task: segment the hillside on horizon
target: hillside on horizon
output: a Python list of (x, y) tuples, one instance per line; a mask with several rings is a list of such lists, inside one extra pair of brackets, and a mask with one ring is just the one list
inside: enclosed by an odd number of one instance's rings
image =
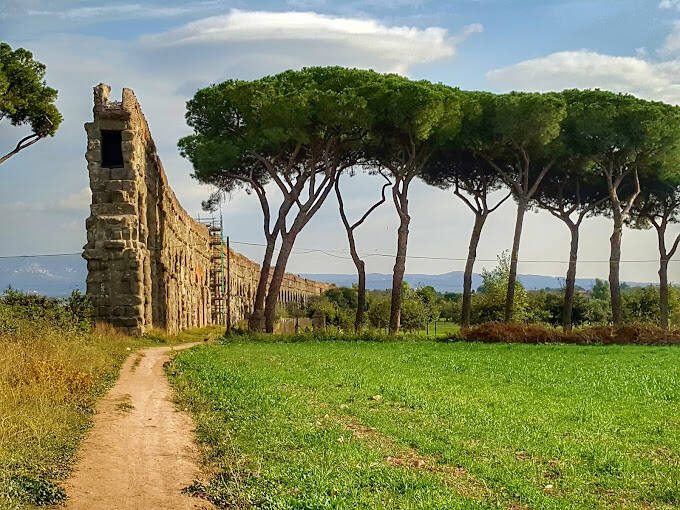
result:
[[(66, 297), (75, 289), (84, 292), (87, 272), (86, 261), (79, 255), (65, 255), (55, 257), (47, 256), (24, 258), (14, 258), (0, 259), (0, 292), (10, 286), (18, 290), (55, 297)], [(463, 278), (463, 271), (454, 271), (441, 274), (433, 274), (406, 273), (404, 280), (412, 287), (432, 286), (439, 292), (462, 292)], [(529, 290), (538, 290), (547, 288), (558, 289), (563, 286), (564, 277), (545, 275), (520, 274), (517, 279)], [(301, 277), (334, 284), (338, 286), (351, 286), (358, 281), (356, 274), (328, 273), (324, 274), (301, 273)], [(367, 290), (382, 290), (391, 288), (392, 274), (367, 273)], [(587, 290), (592, 289), (596, 278), (577, 278), (576, 285)], [(480, 273), (474, 273), (472, 286), (475, 290), (483, 283)], [(625, 282), (631, 286), (645, 286), (656, 283), (645, 282)]]
[[(405, 274), (404, 279), (411, 287), (416, 288), (426, 286), (432, 286), (439, 292), (453, 292), (462, 293), (463, 287), (463, 271), (453, 271), (446, 273), (433, 275), (427, 274), (409, 273)], [(564, 287), (564, 277), (544, 275), (524, 274), (519, 274), (518, 279), (527, 290), (558, 289)], [(301, 274), (302, 277), (348, 287), (358, 282), (356, 274)], [(392, 282), (392, 274), (368, 273), (366, 277), (366, 285), (368, 290), (382, 290), (391, 288)], [(596, 278), (576, 278), (576, 285), (586, 290), (591, 290), (595, 283)], [(477, 289), (483, 282), (481, 274), (473, 272), (472, 288)], [(632, 287), (641, 286), (656, 285), (649, 282), (623, 282)], [(601, 280), (607, 280), (605, 275)]]

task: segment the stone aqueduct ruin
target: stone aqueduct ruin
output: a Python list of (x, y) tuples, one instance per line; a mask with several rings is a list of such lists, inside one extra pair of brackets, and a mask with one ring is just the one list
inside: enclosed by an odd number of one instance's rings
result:
[[(84, 124), (88, 139), (86, 157), (92, 193), (91, 216), (86, 220), (87, 240), (83, 255), (88, 265), (87, 292), (93, 303), (96, 321), (109, 323), (125, 332), (140, 335), (150, 328), (161, 328), (173, 332), (186, 328), (226, 322), (227, 318), (233, 323), (251, 313), (261, 267), (242, 255), (224, 247), (215, 231), (195, 220), (183, 209), (169, 185), (146, 121), (133, 91), (124, 88), (121, 102), (109, 100), (110, 86), (101, 84), (94, 88), (94, 121)], [(279, 302), (304, 302), (310, 296), (321, 294), (332, 286), (286, 274), (279, 296)], [(230, 276), (226, 282), (225, 265)]]

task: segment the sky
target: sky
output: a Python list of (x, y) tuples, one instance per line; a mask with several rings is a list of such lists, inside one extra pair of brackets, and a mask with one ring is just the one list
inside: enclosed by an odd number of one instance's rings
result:
[[(185, 208), (193, 215), (201, 214), (200, 203), (213, 191), (191, 179), (192, 165), (178, 155), (177, 140), (190, 132), (184, 121), (185, 104), (199, 88), (231, 78), (250, 79), (311, 65), (336, 65), (375, 69), (473, 90), (504, 92), (512, 90), (544, 91), (571, 88), (601, 88), (680, 105), (680, 0), (304, 0), (272, 1), (204, 0), (188, 2), (156, 1), (0, 0), (0, 39), (15, 47), (25, 47), (47, 66), (47, 83), (60, 91), (57, 105), (65, 118), (56, 135), (32, 146), (0, 166), (0, 255), (79, 252), (83, 246), (90, 199), (85, 158), (86, 140), (83, 124), (92, 118), (92, 87), (101, 82), (112, 85), (112, 100), (120, 97), (122, 87), (134, 89), (149, 124), (170, 183)], [(474, 216), (452, 193), (417, 183), (410, 192), (411, 224), (407, 272), (434, 274), (463, 269), (464, 260)], [(300, 235), (287, 269), (295, 273), (353, 273), (335, 199), (332, 195)], [(566, 271), (569, 237), (567, 227), (546, 212), (526, 216), (518, 269), (521, 273), (561, 275)], [(392, 204), (386, 202), (357, 231), (358, 250), (367, 255), (367, 271), (390, 273), (395, 260), (382, 255), (395, 253), (397, 216)], [(237, 250), (259, 262), (262, 248), (241, 243), (263, 243), (261, 213), (256, 197), (241, 192), (229, 197), (222, 210), (226, 233)], [(624, 231), (621, 277), (626, 281), (656, 281), (658, 255), (655, 231)], [(582, 227), (578, 277), (607, 277), (611, 222), (605, 218), (591, 218)], [(487, 222), (478, 251), (476, 270), (493, 267), (496, 256), (511, 246), (516, 204), (508, 200)], [(348, 215), (357, 217), (379, 196), (380, 182), (368, 176), (343, 179)], [(0, 153), (8, 152), (29, 130), (0, 123)], [(671, 281), (680, 282), (680, 263), (673, 262), (669, 270)], [(678, 224), (669, 231), (669, 238), (680, 231)]]

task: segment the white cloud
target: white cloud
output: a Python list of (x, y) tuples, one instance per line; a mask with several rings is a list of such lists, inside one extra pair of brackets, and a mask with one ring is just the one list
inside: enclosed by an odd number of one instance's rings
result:
[(73, 213), (82, 213), (88, 211), (91, 200), (91, 191), (89, 187), (83, 187), (80, 191), (68, 194), (62, 199), (48, 202), (36, 201), (27, 202), (23, 201), (18, 201), (0, 204), (0, 210), (7, 212), (50, 212)]
[(676, 21), (673, 26), (672, 30), (666, 37), (662, 46), (657, 52), (661, 55), (677, 55), (680, 51), (680, 22)]
[[(86, 193), (88, 178), (84, 153), (86, 141), (83, 123), (92, 120), (92, 87), (101, 82), (112, 85), (112, 98), (119, 99), (122, 87), (129, 87), (135, 91), (148, 121), (171, 184), (183, 206), (193, 215), (200, 211), (200, 202), (210, 194), (210, 189), (196, 183), (191, 177), (191, 164), (177, 154), (176, 142), (190, 131), (184, 122), (185, 102), (199, 87), (228, 78), (253, 79), (268, 74), (314, 65), (341, 65), (371, 68), (381, 71), (407, 71), (410, 65), (429, 57), (423, 44), (415, 39), (428, 36), (435, 55), (452, 54), (458, 42), (479, 28), (471, 27), (451, 37), (442, 29), (431, 30), (402, 27), (397, 29), (369, 20), (363, 27), (374, 27), (375, 37), (390, 40), (392, 49), (384, 56), (360, 33), (361, 45), (352, 45), (348, 26), (342, 36), (311, 41), (305, 34), (310, 34), (309, 24), (302, 27), (302, 36), (298, 38), (288, 22), (286, 40), (274, 40), (275, 28), (270, 24), (264, 32), (257, 32), (262, 39), (224, 40), (164, 46), (157, 41), (168, 41), (169, 34), (159, 34), (156, 43), (149, 40), (118, 40), (97, 36), (47, 33), (31, 41), (31, 48), (38, 59), (47, 65), (47, 84), (59, 90), (58, 106), (65, 119), (54, 138), (46, 139), (3, 164), (3, 182), (0, 188), (0, 209), (6, 221), (0, 223), (0, 236), (17, 249), (35, 252), (36, 240), (48, 239), (55, 251), (71, 251), (85, 243), (84, 221), (88, 214), (89, 197)], [(261, 236), (260, 213), (257, 201), (240, 192), (225, 207), (225, 218), (235, 239), (258, 240)], [(16, 144), (17, 129), (0, 124), (0, 148)], [(419, 52), (416, 59), (408, 52), (412, 44)], [(35, 16), (30, 21), (42, 24), (47, 18)], [(336, 20), (362, 21), (358, 18), (326, 18)], [(36, 233), (35, 224), (41, 224), (40, 234)], [(333, 221), (337, 221), (337, 213), (333, 207)], [(313, 13), (307, 20), (318, 20)], [(31, 232), (20, 235), (14, 232)]]
[(189, 8), (167, 7), (156, 7), (138, 4), (119, 4), (115, 5), (108, 5), (93, 7), (82, 7), (71, 9), (55, 11), (39, 10), (27, 10), (28, 16), (46, 16), (55, 17), (77, 21), (81, 21), (94, 18), (100, 18), (104, 17), (109, 19), (114, 18), (158, 18), (179, 16), (190, 12)]
[(585, 50), (553, 53), (545, 57), (523, 61), (514, 65), (488, 72), (486, 76), (488, 81), (498, 88), (504, 90), (561, 90), (567, 88), (600, 88), (620, 92), (631, 93), (644, 98), (664, 101), (676, 104), (680, 103), (680, 61), (673, 60), (657, 63), (652, 63), (637, 57), (618, 57)]
[(85, 187), (79, 191), (68, 195), (63, 199), (59, 200), (56, 204), (56, 209), (64, 211), (81, 211), (88, 208), (91, 202), (91, 191), (89, 187)]
[(660, 5), (659, 3), (659, 8), (665, 9), (669, 9), (673, 8), (680, 9), (680, 0), (661, 0)]
[(297, 54), (297, 59), (306, 53), (314, 56), (314, 61), (321, 57), (328, 63), (351, 65), (352, 59), (360, 53), (356, 66), (364, 66), (368, 61), (380, 70), (406, 73), (411, 65), (430, 62), (454, 55), (457, 44), (470, 35), (482, 31), (481, 25), (466, 26), (460, 34), (449, 36), (447, 30), (439, 27), (418, 28), (403, 26), (388, 26), (372, 19), (328, 16), (310, 12), (285, 12), (245, 11), (233, 9), (229, 14), (205, 18), (164, 33), (141, 37), (142, 45), (150, 50), (167, 49), (200, 45), (218, 46), (224, 51), (234, 51), (227, 44), (248, 43), (250, 52), (255, 52), (266, 58), (282, 53), (288, 57), (302, 49), (302, 55)]

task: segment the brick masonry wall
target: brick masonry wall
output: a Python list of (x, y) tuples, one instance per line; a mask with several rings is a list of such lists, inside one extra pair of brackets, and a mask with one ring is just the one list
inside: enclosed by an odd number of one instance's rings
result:
[[(110, 86), (101, 84), (94, 88), (94, 121), (84, 124), (88, 139), (86, 157), (92, 193), (91, 216), (86, 220), (87, 240), (83, 255), (88, 264), (87, 293), (93, 302), (96, 322), (104, 322), (131, 334), (140, 335), (151, 328), (159, 328), (174, 332), (191, 327), (201, 327), (211, 323), (213, 302), (210, 287), (211, 250), (209, 229), (196, 221), (183, 209), (169, 185), (146, 121), (132, 90), (123, 88), (122, 101), (109, 101)], [(229, 257), (232, 323), (245, 318), (251, 312), (261, 266), (232, 250), (227, 254), (226, 247), (223, 253)], [(279, 297), (281, 303), (305, 301), (309, 296), (321, 294), (333, 285), (305, 279), (286, 273)], [(102, 166), (102, 131), (120, 131), (123, 167), (109, 168)]]

